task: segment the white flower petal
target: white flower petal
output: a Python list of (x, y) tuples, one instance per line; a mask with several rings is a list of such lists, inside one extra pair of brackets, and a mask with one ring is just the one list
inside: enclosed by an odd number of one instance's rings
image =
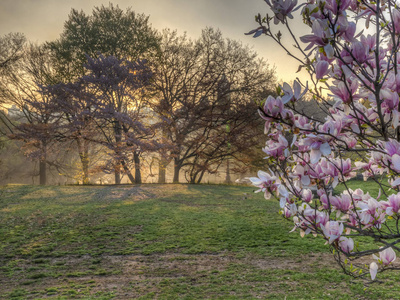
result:
[(334, 188), (338, 185), (339, 181), (338, 180), (338, 176), (336, 176), (335, 175), (334, 180), (332, 184), (332, 188)]
[(320, 148), (321, 153), (326, 156), (327, 155), (331, 154), (331, 148), (329, 144), (327, 143), (325, 143), (321, 145)]
[(320, 160), (321, 156), (321, 152), (320, 150), (316, 150), (312, 149), (310, 155), (310, 162), (313, 164), (317, 163)]
[(303, 176), (302, 176), (301, 180), (302, 184), (306, 186), (310, 185), (311, 181), (310, 182), (310, 177), (307, 175)]
[(397, 110), (393, 110), (392, 112), (393, 116), (392, 125), (395, 130), (399, 125), (399, 114), (400, 114)]
[(331, 44), (327, 44), (329, 45), (324, 46), (324, 48), (326, 55), (328, 59), (332, 59), (334, 56), (334, 50)]
[(378, 269), (378, 267), (376, 263), (374, 262), (373, 261), (370, 265), (370, 271), (371, 279), (374, 280), (376, 276)]
[(298, 99), (299, 99), (299, 98), (301, 91), (301, 87), (298, 81), (296, 79), (293, 84), (293, 89), (295, 98)]
[(256, 186), (261, 185), (263, 181), (256, 177), (250, 177), (249, 179), (252, 183), (252, 184)]
[(360, 129), (358, 125), (359, 124), (353, 124), (355, 123), (351, 124), (351, 128), (354, 133), (360, 133)]
[(398, 185), (400, 185), (400, 177), (396, 179), (391, 183), (391, 186), (394, 187)]
[(279, 185), (278, 190), (280, 195), (287, 198), (289, 195), (289, 193), (284, 185), (280, 184), (282, 185)]
[(392, 157), (392, 159), (393, 169), (397, 171), (400, 171), (400, 156), (398, 154), (394, 154)]
[(284, 208), (287, 202), (287, 201), (285, 197), (281, 197), (280, 200), (280, 208)]

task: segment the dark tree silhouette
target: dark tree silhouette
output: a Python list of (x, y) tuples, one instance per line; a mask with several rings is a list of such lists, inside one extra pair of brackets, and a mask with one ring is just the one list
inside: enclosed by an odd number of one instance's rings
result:
[[(84, 66), (87, 62), (87, 56), (94, 59), (99, 58), (100, 54), (106, 57), (112, 56), (118, 59), (126, 59), (130, 61), (136, 61), (140, 59), (153, 57), (158, 51), (158, 39), (156, 31), (149, 24), (148, 17), (143, 14), (138, 14), (129, 9), (125, 11), (110, 3), (109, 6), (102, 6), (94, 8), (90, 16), (81, 11), (73, 9), (64, 25), (64, 30), (59, 39), (53, 42), (46, 43), (50, 50), (54, 59), (54, 67), (59, 74), (63, 74), (63, 78), (59, 81), (63, 83), (70, 83), (78, 81), (87, 74), (87, 70)], [(84, 147), (78, 146), (79, 152), (82, 162), (82, 166), (87, 165), (90, 160), (88, 154), (87, 156), (89, 144)], [(79, 103), (75, 104), (70, 103), (70, 107), (81, 107), (86, 104), (86, 100), (74, 97), (69, 99)], [(140, 177), (139, 169), (138, 177)]]
[[(38, 88), (38, 85), (43, 85), (52, 83), (56, 77), (52, 68), (48, 51), (42, 46), (30, 45), (24, 49), (23, 55), (18, 61), (18, 65), (8, 69), (6, 74), (3, 74), (0, 84), (0, 100), (8, 105), (13, 105), (20, 113), (19, 118), (11, 120), (10, 119), (4, 120), (8, 130), (7, 135), (11, 138), (23, 140), (25, 143), (27, 154), (32, 157), (39, 160), (39, 168), (40, 184), (46, 184), (47, 178), (46, 172), (49, 165), (55, 166), (59, 165), (54, 158), (50, 159), (49, 154), (49, 150), (55, 151), (54, 145), (56, 141), (53, 134), (53, 128), (59, 117), (54, 115), (48, 109), (50, 99), (44, 95)], [(7, 118), (6, 114), (2, 114), (3, 119)]]
[[(164, 181), (165, 175), (163, 170), (170, 160), (174, 160), (174, 182), (179, 182), (179, 174), (183, 166), (189, 167), (189, 182), (199, 182), (206, 171), (213, 172), (223, 159), (233, 155), (244, 147), (237, 147), (239, 139), (239, 132), (250, 134), (251, 130), (246, 129), (245, 122), (248, 121), (247, 128), (254, 118), (249, 116), (249, 107), (260, 95), (262, 90), (269, 89), (274, 80), (274, 72), (248, 48), (235, 41), (223, 38), (220, 32), (211, 28), (206, 28), (200, 38), (193, 41), (184, 36), (178, 36), (176, 32), (164, 31), (161, 46), (161, 53), (155, 73), (154, 85), (158, 100), (152, 106), (164, 123), (162, 131), (162, 136), (167, 139), (175, 146), (174, 150), (161, 152), (160, 167), (160, 182)], [(255, 104), (250, 115), (255, 116), (256, 112)], [(250, 139), (248, 139), (247, 147), (251, 147)], [(228, 124), (230, 128), (230, 132), (225, 131)]]
[[(140, 183), (141, 179), (139, 155), (143, 152), (155, 149), (159, 145), (151, 138), (155, 135), (152, 126), (148, 126), (143, 122), (144, 118), (143, 113), (144, 103), (142, 95), (143, 88), (148, 84), (152, 74), (144, 61), (134, 63), (124, 59), (118, 59), (112, 56), (106, 57), (100, 55), (95, 59), (88, 57), (88, 61), (85, 65), (88, 74), (79, 79), (75, 84), (62, 84), (46, 87), (47, 92), (54, 99), (56, 115), (62, 115), (69, 121), (62, 123), (68, 126), (60, 126), (60, 129), (66, 128), (70, 138), (77, 140), (78, 144), (90, 141), (100, 144), (108, 149), (111, 159), (107, 165), (112, 167), (115, 174), (115, 183), (120, 185), (122, 169), (132, 183)], [(135, 176), (131, 174), (130, 163), (133, 159), (135, 166)], [(82, 163), (86, 163), (85, 167), (87, 170), (87, 160), (82, 158)]]

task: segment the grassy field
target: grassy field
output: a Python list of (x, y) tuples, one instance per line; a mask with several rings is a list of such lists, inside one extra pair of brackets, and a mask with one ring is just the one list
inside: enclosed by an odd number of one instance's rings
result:
[[(379, 275), (386, 281), (367, 286), (344, 275), (335, 265), (323, 241), (309, 236), (301, 239), (298, 233), (288, 233), (294, 226), (277, 215), (278, 203), (265, 200), (261, 194), (253, 194), (253, 188), (248, 187), (208, 185), (149, 185), (112, 187), (108, 186), (57, 186), (47, 187), (10, 185), (0, 188), (0, 299), (154, 299), (266, 299), (394, 299), (400, 297), (399, 274)], [(354, 183), (355, 188), (361, 183)]]

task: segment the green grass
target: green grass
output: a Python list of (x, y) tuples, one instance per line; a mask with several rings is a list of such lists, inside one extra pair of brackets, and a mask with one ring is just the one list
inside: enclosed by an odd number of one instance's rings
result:
[(362, 282), (353, 280), (343, 274), (335, 265), (323, 241), (309, 236), (301, 238), (297, 232), (288, 233), (294, 225), (278, 216), (279, 204), (271, 200), (265, 200), (261, 194), (253, 194), (250, 187), (206, 185), (149, 185), (112, 187), (54, 186), (44, 187), (16, 185), (0, 188), (0, 299), (30, 299), (34, 298), (67, 299), (116, 299), (125, 298), (154, 299), (247, 299), (257, 298), (284, 299), (351, 299), (373, 299), (396, 298), (400, 295), (396, 284), (400, 278), (398, 274), (381, 275), (385, 283), (376, 283), (366, 288)]

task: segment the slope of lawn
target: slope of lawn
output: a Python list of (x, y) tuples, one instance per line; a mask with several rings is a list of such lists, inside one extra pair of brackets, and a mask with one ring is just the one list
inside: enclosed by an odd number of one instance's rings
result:
[(335, 264), (322, 240), (308, 236), (301, 238), (297, 232), (288, 233), (294, 225), (278, 216), (278, 202), (265, 200), (261, 194), (253, 194), (253, 187), (213, 185), (170, 185), (109, 186), (50, 186), (46, 187), (15, 185), (0, 187), (0, 299), (131, 299), (135, 298), (144, 299), (247, 299), (260, 298), (283, 299), (373, 299), (396, 298), (400, 295), (399, 274), (379, 275), (385, 279), (384, 283), (376, 283), (366, 287), (362, 282), (354, 280), (342, 274)]

